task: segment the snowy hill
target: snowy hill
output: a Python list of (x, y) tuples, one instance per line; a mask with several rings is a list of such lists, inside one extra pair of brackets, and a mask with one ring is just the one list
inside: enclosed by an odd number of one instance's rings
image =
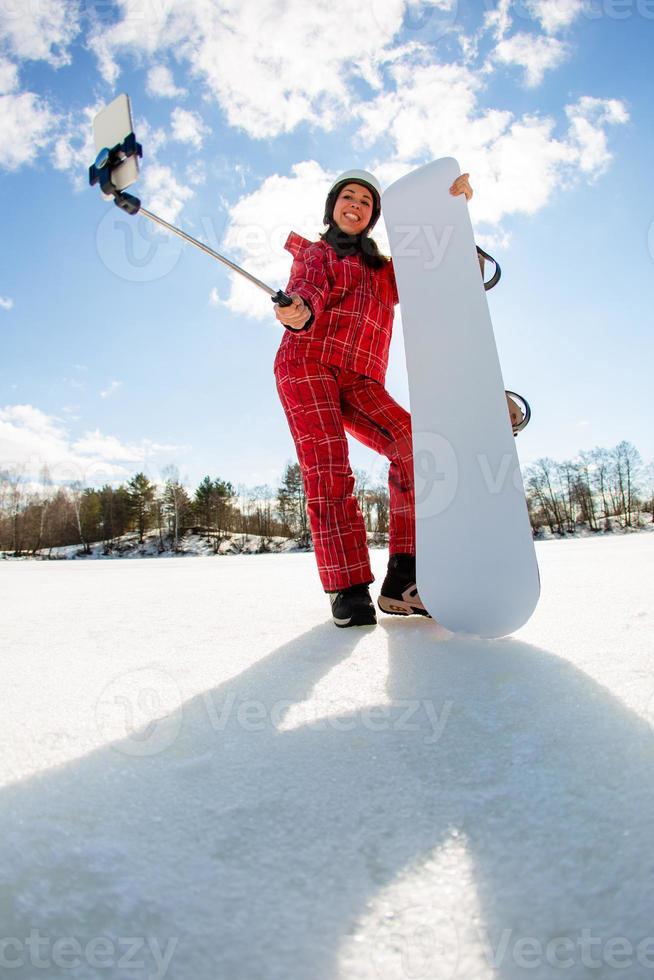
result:
[[(0, 565), (4, 702), (0, 837), (0, 900), (7, 976), (125, 980), (132, 977), (207, 980), (358, 980), (627, 977), (638, 980), (653, 974), (654, 662), (654, 536), (636, 535), (537, 544), (544, 592), (534, 617), (517, 635), (500, 641), (454, 636), (431, 621), (381, 617), (376, 629), (336, 630), (310, 554), (229, 556), (218, 562), (176, 557), (164, 562), (7, 562)], [(372, 555), (378, 585), (387, 554), (377, 550)]]
[[(173, 549), (169, 538), (161, 539), (157, 531), (146, 532), (141, 543), (136, 532), (126, 534), (116, 538), (110, 546), (98, 541), (91, 544), (87, 553), (80, 544), (62, 546), (38, 550), (35, 555), (25, 554), (17, 558), (10, 552), (0, 550), (0, 559), (11, 560), (49, 560), (143, 558), (164, 558), (190, 556), (204, 556), (250, 554), (286, 553), (309, 550), (297, 539), (280, 536), (265, 536), (232, 532), (213, 533), (192, 529), (180, 536), (177, 547)], [(387, 547), (387, 535), (368, 534), (369, 547)]]
[[(300, 540), (281, 536), (264, 536), (232, 532), (210, 532), (193, 528), (181, 534), (176, 548), (172, 547), (169, 535), (162, 539), (156, 530), (145, 533), (143, 542), (139, 542), (138, 534), (134, 532), (117, 537), (109, 546), (100, 541), (91, 544), (87, 553), (81, 544), (77, 544), (41, 549), (34, 554), (26, 553), (17, 558), (10, 551), (0, 551), (0, 560), (78, 560), (134, 558), (162, 558), (198, 556), (210, 557), (220, 555), (287, 553), (307, 550)], [(625, 529), (616, 517), (609, 518), (602, 530), (591, 531), (587, 525), (579, 524), (573, 533), (567, 532), (566, 538), (594, 538), (639, 532), (654, 533), (654, 524), (648, 514), (632, 514), (633, 526)], [(388, 545), (388, 534), (368, 533), (368, 547), (386, 549)], [(554, 534), (546, 527), (541, 527), (536, 534), (536, 541), (560, 540), (560, 535)]]

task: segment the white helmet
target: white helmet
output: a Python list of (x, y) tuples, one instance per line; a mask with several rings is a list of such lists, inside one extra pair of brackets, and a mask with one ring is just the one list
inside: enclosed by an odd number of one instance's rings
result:
[(381, 197), (381, 187), (376, 177), (368, 171), (356, 169), (352, 169), (344, 172), (337, 177), (330, 189), (330, 193), (343, 184), (351, 182), (363, 184), (376, 193), (379, 200)]
[(370, 231), (376, 223), (381, 213), (381, 187), (376, 177), (368, 171), (355, 169), (342, 172), (333, 183), (327, 196), (323, 221), (327, 225), (332, 223), (334, 205), (341, 187), (349, 183), (357, 183), (365, 186), (371, 191), (373, 198), (373, 206), (371, 220), (366, 228), (366, 232)]

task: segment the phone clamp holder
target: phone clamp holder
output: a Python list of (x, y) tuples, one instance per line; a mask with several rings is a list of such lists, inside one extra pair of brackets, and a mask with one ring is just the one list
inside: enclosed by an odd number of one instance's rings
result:
[(139, 214), (193, 245), (247, 279), (253, 284), (268, 294), (273, 303), (281, 307), (292, 306), (292, 299), (281, 290), (275, 290), (208, 246), (141, 206), (140, 199), (117, 188), (112, 181), (112, 173), (123, 161), (132, 156), (142, 157), (142, 146), (136, 140), (132, 131), (123, 141), (111, 148), (103, 148), (98, 152), (94, 164), (89, 167), (89, 180), (91, 187), (99, 183), (102, 193), (108, 198), (113, 197), (115, 205), (130, 215)]
[(136, 141), (135, 135), (132, 131), (123, 141), (111, 148), (104, 148), (100, 150), (93, 165), (89, 166), (89, 180), (91, 187), (99, 183), (102, 193), (108, 197), (113, 196), (115, 205), (130, 214), (136, 214), (140, 210), (141, 204), (140, 200), (134, 196), (118, 189), (112, 182), (112, 171), (126, 159), (134, 155), (142, 158), (142, 145)]

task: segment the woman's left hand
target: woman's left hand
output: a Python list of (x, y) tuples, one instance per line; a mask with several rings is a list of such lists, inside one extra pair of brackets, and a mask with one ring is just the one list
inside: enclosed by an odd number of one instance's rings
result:
[(454, 196), (464, 194), (468, 202), (474, 194), (469, 182), (469, 173), (463, 173), (453, 183), (450, 188), (450, 193)]

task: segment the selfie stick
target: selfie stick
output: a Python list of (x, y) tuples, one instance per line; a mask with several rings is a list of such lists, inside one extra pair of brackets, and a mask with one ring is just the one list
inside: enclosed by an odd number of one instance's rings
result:
[(282, 290), (275, 290), (208, 246), (141, 206), (140, 199), (119, 189), (112, 182), (112, 172), (119, 164), (132, 155), (142, 157), (142, 145), (136, 142), (133, 131), (124, 141), (110, 149), (104, 148), (98, 154), (95, 162), (89, 169), (89, 180), (92, 187), (98, 182), (103, 193), (108, 196), (113, 196), (115, 205), (131, 215), (140, 214), (191, 244), (228, 267), (265, 292), (275, 304), (284, 307), (292, 305), (292, 299)]

